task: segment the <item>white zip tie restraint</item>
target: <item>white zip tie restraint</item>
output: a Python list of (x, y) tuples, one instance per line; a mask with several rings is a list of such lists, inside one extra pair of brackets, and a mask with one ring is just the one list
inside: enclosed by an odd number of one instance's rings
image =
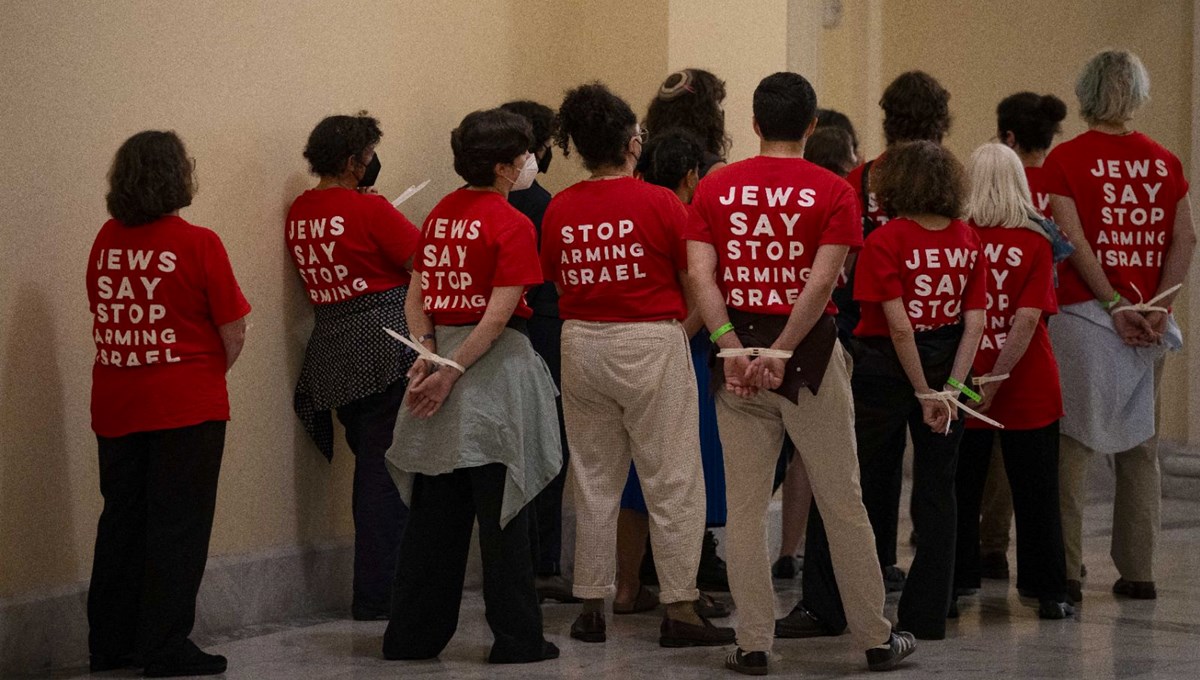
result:
[(1169, 296), (1182, 288), (1183, 284), (1177, 284), (1153, 297), (1149, 300), (1144, 300), (1144, 296), (1140, 290), (1136, 285), (1131, 283), (1132, 287), (1142, 300), (1137, 303), (1133, 303), (1120, 306), (1112, 310), (1110, 314), (1125, 311), (1130, 311), (1142, 313), (1155, 312), (1169, 313), (1168, 309), (1164, 307), (1155, 305), (1156, 303)]
[[(1005, 427), (1000, 423), (987, 417), (982, 414), (975, 411), (964, 404), (957, 401), (957, 396), (961, 393), (957, 390), (948, 390), (944, 391), (924, 394), (916, 394), (916, 397), (921, 400), (932, 401), (939, 401), (947, 410), (948, 416), (953, 416), (951, 401), (956, 406), (964, 411), (969, 415), (997, 428), (1003, 429)], [(952, 419), (948, 417), (946, 428), (944, 434), (949, 434)]]
[(418, 353), (421, 358), (430, 362), (450, 367), (458, 370), (461, 374), (465, 374), (465, 368), (460, 364), (452, 360), (440, 356), (418, 343), (387, 327), (383, 327), (384, 331)]
[(984, 376), (980, 377), (974, 377), (972, 381), (974, 385), (979, 386), (991, 383), (999, 382), (1009, 378), (1011, 374), (1005, 373), (1006, 374)]
[(784, 359), (790, 359), (793, 355), (792, 351), (755, 347), (749, 348), (729, 348), (719, 350), (717, 357), (724, 358), (745, 356), (756, 357), (762, 356), (764, 357)]

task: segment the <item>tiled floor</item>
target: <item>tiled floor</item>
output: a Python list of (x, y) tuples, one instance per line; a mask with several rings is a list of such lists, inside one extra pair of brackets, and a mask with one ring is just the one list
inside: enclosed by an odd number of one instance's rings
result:
[[(888, 675), (895, 680), (937, 674), (949, 678), (1081, 678), (1086, 679), (1200, 678), (1200, 501), (1168, 501), (1164, 508), (1164, 529), (1160, 546), (1159, 599), (1151, 602), (1116, 601), (1108, 591), (1116, 575), (1107, 554), (1111, 506), (1096, 505), (1089, 510), (1086, 562), (1090, 570), (1083, 608), (1075, 620), (1042, 622), (1033, 609), (1023, 606), (1007, 583), (988, 582), (979, 597), (962, 599), (962, 615), (944, 642), (922, 642), (908, 665)], [(561, 659), (534, 665), (496, 667), (483, 663), (492, 639), (483, 618), (480, 593), (470, 591), (465, 601), (459, 632), (439, 661), (412, 663), (385, 662), (380, 655), (380, 640), (385, 624), (326, 619), (292, 622), (275, 628), (241, 632), (239, 640), (210, 641), (212, 650), (229, 656), (230, 670), (225, 677), (254, 679), (439, 677), (444, 678), (617, 678), (621, 680), (714, 677), (736, 677), (721, 668), (725, 649), (665, 650), (656, 646), (658, 618), (654, 614), (611, 619), (609, 643), (590, 646), (570, 640), (566, 634), (577, 609), (569, 605), (544, 606), (548, 637), (562, 648)], [(778, 642), (773, 675), (818, 678), (867, 673), (861, 651), (853, 648), (849, 637)], [(779, 584), (779, 613), (786, 612), (798, 597), (795, 587)], [(55, 677), (79, 677), (82, 671), (67, 670)], [(894, 595), (888, 613), (894, 612)]]

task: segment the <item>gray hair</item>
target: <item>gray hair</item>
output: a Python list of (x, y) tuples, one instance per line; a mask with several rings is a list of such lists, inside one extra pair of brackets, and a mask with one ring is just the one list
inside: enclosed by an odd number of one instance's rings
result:
[(1076, 83), (1075, 90), (1080, 106), (1080, 114), (1089, 124), (1104, 123), (1123, 123), (1131, 119), (1134, 111), (1149, 99), (1150, 85), (1149, 75), (1141, 61), (1137, 56), (1127, 51), (1108, 50), (1095, 55), (1085, 66)]
[(1008, 146), (998, 143), (985, 143), (972, 153), (967, 165), (969, 181), (969, 190), (964, 218), (981, 227), (1025, 227), (1029, 225), (1031, 215), (1036, 214), (1024, 169), (1018, 155)]

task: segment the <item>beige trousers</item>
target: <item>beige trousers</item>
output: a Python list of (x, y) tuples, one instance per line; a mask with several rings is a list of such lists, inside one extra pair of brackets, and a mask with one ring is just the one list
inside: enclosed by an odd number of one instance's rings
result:
[(578, 597), (590, 599), (609, 597), (615, 592), (617, 518), (621, 494), (627, 479), (631, 458), (636, 464), (649, 514), (650, 536), (661, 588), (658, 599), (664, 603), (696, 600), (698, 593), (695, 583), (705, 523), (705, 491), (700, 453), (697, 388), (687, 340), (679, 322), (607, 323), (568, 320), (562, 331), (562, 397), (568, 439), (571, 443), (569, 473), (573, 483), (577, 526), (573, 593)]
[(726, 542), (730, 588), (738, 609), (737, 643), (744, 651), (770, 651), (774, 639), (775, 599), (770, 573), (766, 519), (775, 468), (785, 430), (793, 442), (809, 476), (812, 490), (827, 530), (832, 559), (849, 627), (859, 647), (865, 649), (889, 638), (891, 623), (883, 616), (884, 592), (872, 528), (861, 498), (851, 390), (846, 355), (838, 345), (817, 395), (802, 389), (798, 404), (769, 391), (744, 399), (724, 391), (717, 394), (717, 417), (724, 454), (728, 508)]

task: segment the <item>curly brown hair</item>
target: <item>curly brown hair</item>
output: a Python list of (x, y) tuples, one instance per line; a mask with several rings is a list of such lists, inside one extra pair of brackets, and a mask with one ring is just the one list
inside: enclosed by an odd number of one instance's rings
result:
[(174, 131), (159, 131), (151, 130), (137, 133), (125, 141), (117, 151), (108, 174), (109, 190), (105, 198), (109, 214), (124, 225), (132, 227), (147, 224), (191, 204), (195, 192), (194, 163), (189, 157), (182, 141)]
[(892, 81), (885, 90), (879, 103), (884, 112), (883, 128), (887, 145), (906, 141), (927, 140), (940, 143), (950, 128), (951, 120), (948, 107), (950, 94), (935, 78), (922, 71), (911, 71), (902, 74)]
[(378, 120), (368, 115), (367, 111), (363, 110), (352, 116), (344, 115), (332, 115), (321, 120), (310, 134), (303, 155), (308, 160), (312, 174), (324, 177), (337, 177), (346, 171), (348, 159), (357, 159), (365, 165), (364, 158), (368, 149), (378, 144), (382, 136)]
[(726, 83), (708, 70), (688, 68), (669, 74), (660, 87), (659, 91), (649, 104), (644, 124), (652, 136), (672, 128), (682, 128), (689, 131), (699, 138), (707, 152), (723, 158), (727, 155), (731, 141), (725, 131), (725, 118), (721, 104), (726, 96)]
[(961, 216), (967, 192), (966, 174), (963, 167), (950, 151), (935, 142), (923, 141), (901, 142), (888, 150), (886, 157), (875, 163), (871, 177), (872, 188), (886, 214), (892, 217), (906, 215), (933, 214), (953, 219)]

